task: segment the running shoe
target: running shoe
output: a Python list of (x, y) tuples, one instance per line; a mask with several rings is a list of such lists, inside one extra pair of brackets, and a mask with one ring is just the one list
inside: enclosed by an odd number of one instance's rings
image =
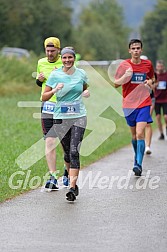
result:
[(69, 184), (68, 172), (65, 168), (64, 172), (63, 179), (62, 177), (63, 185), (67, 187)]
[(79, 194), (79, 189), (77, 185), (75, 187), (75, 195), (78, 196)]
[(71, 187), (66, 195), (66, 199), (69, 201), (75, 201), (76, 199), (76, 195), (77, 197), (79, 193), (79, 189), (77, 185), (76, 184), (75, 188), (73, 188)]
[(162, 132), (159, 138), (159, 140), (164, 140), (164, 138), (165, 138), (163, 133)]
[(145, 150), (145, 154), (150, 155), (152, 152), (149, 146), (147, 146)]
[(45, 188), (53, 190), (58, 190), (59, 188), (58, 187), (57, 178), (56, 180), (54, 176), (50, 176), (50, 179), (46, 182), (45, 187)]
[(135, 174), (135, 176), (141, 176), (142, 172), (142, 167), (138, 165), (137, 165), (133, 167), (133, 171)]

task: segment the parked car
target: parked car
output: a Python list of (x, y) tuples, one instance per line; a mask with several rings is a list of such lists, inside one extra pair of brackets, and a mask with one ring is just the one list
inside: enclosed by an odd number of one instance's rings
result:
[(8, 47), (3, 47), (1, 51), (1, 55), (6, 56), (12, 58), (10, 57), (15, 57), (19, 59), (24, 57), (29, 58), (30, 56), (30, 52), (29, 54), (28, 50), (22, 48)]

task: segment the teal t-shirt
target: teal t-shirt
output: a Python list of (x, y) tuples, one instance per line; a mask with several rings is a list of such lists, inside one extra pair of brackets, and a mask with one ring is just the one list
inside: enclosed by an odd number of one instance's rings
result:
[(75, 69), (74, 73), (70, 75), (66, 73), (63, 71), (63, 67), (60, 68), (55, 70), (50, 74), (50, 75), (46, 83), (46, 85), (52, 88), (55, 88), (58, 84), (59, 83), (63, 83), (64, 87), (56, 93), (57, 101), (54, 112), (53, 118), (56, 119), (63, 119), (78, 118), (84, 116), (86, 116), (86, 109), (82, 99), (83, 85), (87, 84), (88, 80), (85, 71), (81, 69), (75, 67)]

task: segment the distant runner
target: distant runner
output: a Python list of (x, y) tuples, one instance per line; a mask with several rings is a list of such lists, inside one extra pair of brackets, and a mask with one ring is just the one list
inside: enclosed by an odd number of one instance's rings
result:
[(161, 113), (163, 113), (166, 129), (166, 137), (167, 135), (167, 71), (165, 70), (165, 66), (163, 61), (162, 60), (158, 60), (156, 63), (156, 70), (158, 85), (155, 90), (155, 107), (156, 119), (158, 127), (160, 134), (159, 140), (164, 140), (165, 138), (163, 130), (163, 126), (161, 117)]

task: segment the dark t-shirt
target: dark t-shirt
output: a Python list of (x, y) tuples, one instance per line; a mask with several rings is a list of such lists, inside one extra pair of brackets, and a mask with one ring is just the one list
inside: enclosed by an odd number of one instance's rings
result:
[(163, 72), (165, 73), (157, 74), (157, 77), (158, 85), (155, 90), (155, 94), (153, 95), (155, 95), (156, 103), (167, 103), (167, 72)]

